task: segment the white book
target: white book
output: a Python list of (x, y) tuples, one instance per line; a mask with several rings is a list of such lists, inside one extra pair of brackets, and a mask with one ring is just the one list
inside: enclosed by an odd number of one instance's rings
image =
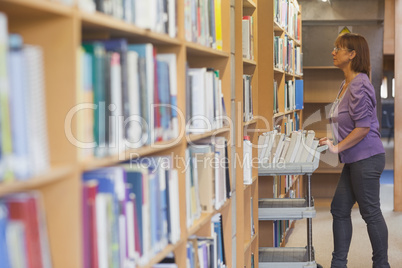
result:
[(262, 162), (262, 155), (263, 151), (267, 148), (268, 144), (266, 142), (266, 138), (269, 138), (269, 136), (264, 133), (263, 134), (259, 136), (258, 141), (258, 154), (259, 162)]
[(179, 241), (180, 239), (181, 232), (180, 225), (180, 219), (179, 200), (179, 187), (178, 170), (174, 169), (170, 169), (169, 188), (169, 202), (170, 206), (169, 210), (170, 214), (171, 234), (171, 241), (173, 244)]
[(296, 141), (294, 145), (294, 147), (292, 151), (291, 157), (289, 161), (289, 162), (293, 163), (295, 160), (297, 153), (298, 150), (301, 144), (302, 135), (301, 131), (297, 131), (296, 134)]
[(28, 109), (30, 116), (28, 122), (28, 127), (30, 135), (30, 141), (29, 148), (32, 167), (34, 167), (34, 173), (37, 174), (45, 171), (50, 167), (47, 126), (46, 113), (45, 84), (43, 54), (42, 48), (30, 45), (25, 45), (23, 49), (26, 61), (26, 65), (27, 85), (29, 85), (29, 105)]
[(245, 19), (243, 19), (242, 22), (242, 50), (243, 58), (249, 59), (250, 57), (250, 21)]
[(243, 143), (243, 176), (244, 184), (248, 185), (252, 184), (252, 166), (251, 168), (252, 162), (252, 146), (250, 141), (248, 140), (244, 140)]
[(191, 163), (190, 150), (187, 148), (185, 152), (186, 166), (185, 172), (186, 180), (185, 178), (186, 198), (186, 210), (187, 224), (187, 228), (190, 228), (193, 222), (192, 217), (191, 209), (192, 205), (191, 190)]
[(205, 85), (204, 89), (205, 97), (205, 113), (204, 115), (207, 120), (207, 125), (208, 131), (216, 128), (215, 120), (214, 115), (215, 111), (214, 106), (214, 79), (215, 75), (213, 71), (208, 70), (205, 74), (204, 79), (205, 77)]
[(205, 120), (206, 110), (205, 88), (206, 88), (205, 84), (205, 80), (206, 68), (189, 68), (189, 75), (191, 78), (191, 100), (186, 101), (191, 101), (191, 105), (192, 113), (191, 123), (188, 130), (191, 133), (204, 133), (208, 126)]
[(300, 158), (300, 162), (306, 162), (309, 154), (315, 155), (314, 154), (315, 152), (316, 151), (311, 148), (315, 137), (315, 133), (314, 130), (309, 130), (307, 134), (307, 136), (305, 140), (305, 144), (303, 146), (304, 150), (303, 151)]
[(294, 161), (295, 163), (300, 162), (300, 160), (302, 153), (304, 149), (305, 139), (306, 141), (306, 135), (307, 131), (305, 129), (302, 133), (301, 138), (301, 143), (296, 154), (295, 160)]
[(112, 107), (111, 112), (112, 117), (110, 121), (109, 134), (110, 135), (109, 144), (110, 150), (112, 154), (116, 154), (122, 151), (124, 147), (124, 128), (122, 120), (123, 116), (122, 91), (121, 73), (120, 56), (118, 53), (114, 52), (111, 56), (111, 60), (110, 64), (111, 66), (110, 71), (110, 75), (111, 103)]
[(111, 243), (111, 241), (108, 241), (108, 233), (112, 231), (108, 229), (112, 227), (107, 224), (108, 220), (107, 211), (108, 203), (112, 197), (110, 194), (98, 193), (95, 198), (96, 220), (97, 238), (98, 258), (98, 262), (99, 268), (108, 268), (109, 259), (108, 248), (108, 243)]
[(283, 148), (283, 149), (279, 158), (279, 162), (283, 163), (284, 161), (285, 163), (285, 158), (287, 154), (289, 147), (291, 139), (289, 137), (285, 137)]
[(264, 154), (263, 157), (265, 163), (265, 161), (269, 162), (270, 160), (271, 151), (274, 143), (275, 137), (278, 132), (275, 128), (274, 130), (269, 132), (269, 137), (267, 149)]
[(177, 30), (176, 11), (176, 0), (167, 0), (168, 2), (168, 35), (173, 38), (175, 38), (177, 34)]
[(288, 150), (285, 158), (285, 162), (290, 162), (293, 152), (294, 151), (297, 140), (297, 131), (293, 131), (290, 138), (290, 142)]
[(280, 136), (279, 139), (275, 154), (274, 155), (272, 162), (272, 163), (276, 163), (279, 162), (280, 157), (283, 150), (284, 145), (285, 141), (285, 137), (286, 138), (284, 133), (283, 133), (278, 136)]
[(312, 152), (314, 152), (313, 154), (308, 154), (308, 156), (306, 160), (306, 162), (312, 162), (315, 156), (315, 152), (317, 148), (319, 143), (319, 140), (314, 140), (312, 143), (311, 148)]
[(6, 233), (6, 240), (8, 251), (9, 256), (10, 266), (14, 268), (24, 268), (28, 267), (27, 260), (25, 241), (25, 227), (22, 221), (11, 220), (7, 222)]
[(269, 163), (272, 163), (274, 159), (277, 148), (280, 142), (281, 137), (281, 133), (276, 133), (274, 137), (273, 143), (269, 157)]
[(126, 206), (125, 207), (126, 211), (127, 223), (127, 254), (130, 259), (134, 259), (138, 258), (136, 251), (135, 244), (135, 233), (134, 224), (135, 220), (139, 220), (138, 219), (134, 219), (134, 205), (133, 201), (134, 199), (134, 195), (135, 194), (131, 193), (126, 202)]
[(128, 129), (128, 136), (130, 144), (133, 148), (137, 148), (136, 144), (139, 142), (141, 143), (141, 135), (142, 133), (141, 128), (141, 104), (140, 99), (141, 101), (138, 64), (138, 53), (134, 51), (130, 50), (127, 53), (127, 72), (128, 82), (127, 80), (128, 89), (129, 107), (130, 113)]

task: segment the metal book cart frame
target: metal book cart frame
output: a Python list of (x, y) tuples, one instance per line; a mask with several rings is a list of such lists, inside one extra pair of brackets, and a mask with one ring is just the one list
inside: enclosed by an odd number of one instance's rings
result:
[(318, 167), (321, 153), (329, 147), (327, 145), (318, 147), (314, 155), (313, 162), (266, 164), (267, 166), (260, 164), (258, 172), (259, 176), (298, 175), (307, 175), (307, 193), (306, 198), (277, 198), (259, 199), (259, 220), (286, 220), (307, 219), (307, 247), (263, 247), (259, 248), (259, 267), (264, 268), (316, 268), (317, 265), (315, 261), (314, 252), (312, 244), (312, 219), (316, 214), (314, 203), (311, 193), (311, 175)]

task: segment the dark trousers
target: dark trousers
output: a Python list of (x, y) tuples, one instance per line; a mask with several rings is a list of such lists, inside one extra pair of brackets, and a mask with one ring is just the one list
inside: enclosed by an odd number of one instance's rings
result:
[(372, 261), (375, 268), (382, 268), (389, 267), (387, 251), (388, 251), (388, 230), (380, 208), (380, 197), (379, 199), (380, 184), (379, 179), (385, 165), (385, 154), (378, 154), (369, 158), (349, 164), (345, 164), (334, 196), (331, 205), (331, 211), (333, 218), (333, 230), (334, 248), (331, 265), (332, 268), (343, 268), (347, 267), (347, 258), (352, 236), (351, 210), (356, 201), (358, 203), (361, 216), (367, 224), (367, 228), (373, 251)]

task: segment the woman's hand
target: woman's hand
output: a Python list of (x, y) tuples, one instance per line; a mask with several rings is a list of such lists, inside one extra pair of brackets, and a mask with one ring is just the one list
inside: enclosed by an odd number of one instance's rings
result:
[(320, 146), (324, 145), (328, 145), (328, 150), (332, 153), (333, 153), (337, 154), (338, 152), (338, 147), (337, 145), (333, 145), (333, 142), (329, 139), (326, 137), (319, 139), (319, 144)]

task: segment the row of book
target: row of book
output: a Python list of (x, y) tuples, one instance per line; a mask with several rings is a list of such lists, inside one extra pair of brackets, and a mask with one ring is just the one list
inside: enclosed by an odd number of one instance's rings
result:
[[(80, 151), (80, 157), (83, 158), (94, 155), (100, 157), (120, 152), (127, 149), (140, 147), (146, 144), (172, 139), (178, 136), (177, 95), (177, 71), (175, 54), (156, 54), (156, 48), (151, 44), (128, 44), (127, 39), (113, 39), (99, 41), (85, 42), (79, 54), (79, 63), (78, 74), (81, 83), (77, 97), (77, 112), (78, 122), (77, 141), (84, 143)], [(95, 104), (87, 108), (88, 104)], [(93, 144), (95, 146), (85, 146)]]
[[(96, 11), (106, 14), (113, 17), (135, 25), (142, 28), (149, 29), (156, 32), (168, 34), (172, 38), (176, 37), (177, 33), (177, 0), (149, 0), (145, 1), (141, 0), (78, 0), (77, 4), (80, 9), (86, 12), (93, 13)], [(73, 0), (61, 0), (71, 5), (73, 4)]]
[(25, 267), (34, 267), (51, 268), (52, 265), (45, 218), (41, 196), (39, 192), (26, 192), (7, 196), (0, 199), (0, 267), (4, 268)]
[(283, 240), (284, 240), (288, 230), (292, 223), (292, 221), (290, 220), (274, 220), (273, 223), (273, 235), (274, 233), (273, 240), (273, 246), (276, 247), (281, 247), (281, 244)]
[(228, 124), (226, 111), (221, 81), (219, 77), (219, 71), (212, 68), (187, 68), (186, 75), (187, 79), (186, 92), (186, 133), (202, 133), (214, 130), (215, 129), (219, 129)]
[(298, 16), (299, 8), (297, 1), (285, 0), (274, 0), (274, 21), (289, 33), (290, 35), (297, 40), (300, 40), (301, 32), (301, 16)]
[(303, 55), (301, 51), (301, 46), (295, 46), (294, 41), (289, 39), (287, 35), (284, 35), (284, 37), (276, 36), (274, 38), (274, 68), (293, 74), (298, 75), (303, 75)]
[(259, 163), (301, 163), (313, 161), (316, 149), (318, 145), (318, 141), (315, 137), (315, 133), (312, 129), (308, 131), (304, 130), (294, 131), (288, 136), (283, 133), (279, 133), (276, 129), (269, 132), (266, 132), (259, 136), (258, 143), (258, 153)]
[(166, 247), (168, 243), (175, 244), (180, 238), (180, 220), (178, 187), (179, 183), (177, 170), (172, 167), (173, 161), (171, 156), (156, 157), (136, 159), (127, 164), (85, 172), (82, 177), (82, 191), (83, 201), (82, 206), (83, 224), (83, 231), (84, 267), (133, 267), (147, 264), (151, 258)]
[(38, 46), (24, 44), (22, 37), (17, 34), (8, 34), (8, 22), (5, 14), (0, 13), (0, 181), (25, 180), (49, 169), (49, 153), (47, 133), (45, 90), (44, 57), (42, 48)]
[[(304, 82), (301, 78), (297, 80), (286, 80), (284, 87), (284, 112), (288, 112), (294, 110), (302, 110), (304, 107)], [(274, 114), (278, 113), (280, 112), (278, 100), (279, 92), (278, 82), (274, 79), (273, 90), (274, 94), (273, 101), (274, 101), (273, 106), (273, 110)]]
[(187, 227), (191, 227), (195, 221), (201, 217), (201, 212), (210, 213), (221, 208), (222, 206), (231, 195), (227, 142), (224, 137), (214, 137), (212, 138), (199, 141), (195, 144), (191, 144), (186, 150), (186, 195)]
[(285, 112), (295, 110), (302, 110), (304, 107), (304, 81), (300, 79), (296, 80), (289, 80), (285, 82), (284, 91), (284, 108)]
[(212, 217), (211, 222), (211, 237), (204, 237), (192, 236), (188, 238), (187, 247), (187, 268), (226, 268), (226, 260), (223, 233), (222, 215), (219, 212)]
[(252, 16), (243, 16), (242, 23), (242, 50), (243, 58), (247, 59), (254, 60), (254, 20)]
[(252, 86), (251, 82), (252, 78), (252, 75), (243, 75), (243, 122), (247, 122), (253, 119), (253, 103)]
[(222, 19), (221, 10), (222, 0), (184, 0), (184, 16), (185, 38), (187, 41), (196, 43), (219, 50), (222, 50)]
[(300, 129), (300, 116), (296, 110), (293, 114), (293, 118), (291, 114), (287, 114), (286, 116), (282, 117), (283, 118), (284, 130), (284, 134), (287, 135), (288, 135), (294, 131), (295, 131)]

